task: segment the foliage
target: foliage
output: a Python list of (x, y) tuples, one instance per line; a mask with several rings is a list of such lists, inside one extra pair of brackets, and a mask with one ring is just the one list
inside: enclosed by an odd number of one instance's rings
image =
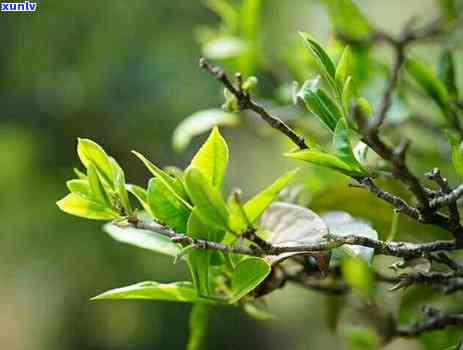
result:
[[(452, 50), (443, 49), (438, 70), (409, 54), (409, 44), (453, 32), (445, 19), (453, 14), (455, 6), (446, 4), (438, 21), (419, 27), (408, 26), (396, 37), (376, 29), (352, 0), (323, 1), (336, 30), (335, 49), (323, 45), (309, 34), (300, 31), (301, 42), (311, 62), (310, 70), (316, 77), (294, 85), (292, 98), (279, 98), (265, 90), (251, 74), (268, 75), (268, 62), (261, 47), (260, 14), (262, 3), (258, 0), (243, 0), (240, 6), (224, 0), (209, 0), (206, 5), (221, 18), (220, 29), (202, 28), (199, 33), (203, 53), (207, 58), (219, 60), (237, 70), (236, 81), (231, 81), (223, 70), (202, 59), (200, 66), (224, 85), (224, 110), (207, 109), (195, 113), (181, 123), (173, 134), (173, 146), (178, 151), (184, 151), (195, 136), (211, 130), (207, 139), (192, 158), (187, 169), (160, 168), (140, 153), (133, 151), (153, 176), (145, 187), (126, 183), (124, 170), (99, 144), (87, 139), (78, 139), (77, 153), (86, 171), (77, 171), (78, 178), (68, 181), (69, 194), (56, 203), (63, 212), (89, 219), (110, 221), (104, 228), (114, 239), (186, 261), (192, 281), (168, 283), (144, 282), (111, 290), (97, 296), (92, 300), (143, 299), (194, 303), (190, 323), (191, 337), (188, 349), (201, 349), (205, 340), (210, 311), (217, 305), (240, 306), (251, 316), (264, 321), (273, 317), (262, 305), (263, 298), (290, 281), (311, 289), (345, 297), (350, 292), (363, 303), (359, 311), (375, 310), (364, 327), (346, 327), (342, 333), (351, 349), (376, 348), (398, 337), (419, 337), (425, 332), (463, 324), (463, 315), (435, 311), (425, 312), (425, 320), (406, 326), (395, 320), (412, 312), (401, 306), (397, 317), (388, 310), (378, 291), (378, 283), (393, 283), (390, 292), (427, 283), (440, 292), (451, 293), (458, 285), (462, 272), (461, 266), (446, 254), (458, 249), (463, 232), (457, 201), (463, 194), (461, 186), (453, 188), (437, 168), (425, 175), (434, 185), (426, 184), (407, 160), (409, 142), (396, 143), (402, 135), (391, 127), (398, 121), (390, 118), (394, 106), (413, 114), (414, 109), (408, 102), (410, 94), (417, 94), (429, 105), (437, 108), (442, 116), (450, 146), (449, 157), (457, 174), (463, 176), (462, 136), (461, 118), (463, 113)], [(287, 158), (304, 162), (352, 180), (355, 186), (365, 189), (394, 208), (395, 214), (391, 218), (391, 240), (381, 240), (376, 229), (366, 221), (338, 211), (320, 215), (307, 208), (307, 204), (297, 198), (283, 204), (284, 190), (294, 180), (299, 169), (289, 171), (249, 200), (243, 202), (240, 190), (232, 191), (228, 197), (223, 194), (229, 160), (229, 147), (216, 126), (245, 126), (246, 110), (253, 110), (263, 121), (289, 139), (297, 147), (282, 154)], [(444, 230), (453, 240), (414, 243), (395, 241), (400, 215), (420, 225), (432, 225)], [(384, 91), (375, 96), (370, 93), (376, 78), (384, 78), (384, 65), (368, 55), (379, 42), (389, 43), (395, 55)], [(283, 121), (266, 105), (258, 103), (254, 95), (266, 95), (269, 100), (285, 104), (293, 102), (301, 117)], [(390, 276), (373, 266), (377, 255), (387, 255), (403, 259), (391, 265), (397, 274)], [(384, 190), (380, 183), (392, 179), (406, 188), (407, 197)], [(323, 131), (318, 144), (317, 134), (304, 126), (304, 122), (313, 121), (314, 116)], [(344, 304), (337, 304), (329, 323), (337, 325)], [(287, 61), (289, 73), (295, 68)], [(300, 75), (293, 73), (293, 79), (300, 80)], [(132, 209), (136, 200), (140, 209)], [(409, 115), (405, 122), (413, 121)]]

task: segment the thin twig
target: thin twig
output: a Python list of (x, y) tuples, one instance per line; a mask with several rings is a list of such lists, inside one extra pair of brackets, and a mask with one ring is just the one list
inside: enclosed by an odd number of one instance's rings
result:
[(405, 327), (399, 327), (396, 331), (396, 335), (402, 337), (414, 337), (418, 336), (423, 333), (427, 332), (432, 331), (443, 329), (449, 326), (463, 326), (463, 314), (448, 314), (432, 309), (431, 309), (426, 312), (427, 318), (424, 320)]
[(222, 68), (210, 64), (205, 58), (201, 58), (199, 62), (200, 67), (204, 69), (222, 83), (227, 90), (237, 98), (239, 107), (243, 110), (248, 109), (253, 111), (259, 115), (263, 120), (273, 128), (281, 132), (289, 138), (300, 149), (307, 149), (309, 148), (305, 142), (304, 138), (296, 133), (285, 123), (279, 118), (270, 114), (263, 106), (259, 104), (247, 93), (242, 89), (241, 84), (242, 80), (241, 75), (237, 75), (238, 84), (238, 88), (235, 87)]

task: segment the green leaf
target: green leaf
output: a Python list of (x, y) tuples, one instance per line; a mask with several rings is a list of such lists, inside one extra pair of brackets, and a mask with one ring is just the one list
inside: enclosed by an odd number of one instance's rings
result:
[(300, 160), (315, 164), (324, 167), (333, 169), (338, 171), (348, 176), (357, 175), (365, 175), (365, 173), (353, 168), (348, 164), (337, 157), (331, 154), (320, 151), (314, 150), (303, 150), (284, 154), (284, 156), (294, 159)]
[(354, 92), (352, 80), (351, 76), (348, 76), (346, 79), (342, 89), (342, 93), (341, 100), (344, 111), (345, 117), (349, 116), (350, 111), (351, 107), (351, 101), (354, 94)]
[(84, 198), (91, 199), (92, 195), (90, 185), (88, 180), (80, 179), (75, 179), (71, 180), (68, 180), (66, 184), (70, 192), (73, 193), (77, 194)]
[(176, 128), (173, 135), (173, 145), (175, 150), (179, 152), (184, 150), (189, 144), (193, 137), (194, 137), (212, 129), (213, 127), (218, 125), (223, 126), (235, 126), (239, 123), (239, 119), (236, 114), (228, 113), (218, 109), (210, 109), (197, 112), (183, 120)]
[(332, 131), (335, 129), (337, 122), (342, 116), (340, 111), (336, 104), (319, 86), (319, 78), (318, 78), (305, 82), (297, 94), (297, 99), (303, 101), (307, 109), (316, 116)]
[(190, 212), (177, 197), (173, 195), (164, 182), (160, 181), (159, 178), (152, 178), (149, 182), (147, 195), (148, 195), (147, 199), (151, 212), (157, 221), (170, 227), (176, 231), (182, 233), (186, 232), (188, 218), (190, 214)]
[(192, 208), (190, 204), (188, 203), (188, 199), (182, 184), (177, 178), (170, 175), (158, 167), (141, 154), (135, 151), (131, 152), (138, 157), (145, 165), (152, 174), (161, 181), (172, 194), (174, 196), (188, 209), (191, 210)]
[(209, 41), (202, 47), (202, 49), (204, 56), (210, 59), (217, 60), (222, 60), (239, 57), (249, 49), (247, 43), (238, 37), (232, 36), (222, 36)]
[(93, 164), (89, 164), (87, 172), (93, 200), (99, 203), (103, 206), (111, 207), (108, 197), (103, 186), (100, 181), (99, 177), (95, 168)]
[(192, 159), (190, 166), (199, 169), (204, 176), (210, 181), (212, 185), (218, 189), (221, 189), (228, 164), (229, 154), (228, 145), (220, 133), (217, 127), (214, 127), (209, 137)]
[(407, 70), (410, 74), (425, 92), (433, 99), (436, 104), (440, 107), (444, 114), (446, 114), (449, 108), (449, 96), (444, 84), (438, 79), (436, 75), (429, 67), (429, 65), (417, 59), (408, 59), (406, 62), (406, 66)]
[(370, 118), (373, 116), (373, 109), (371, 105), (366, 98), (362, 97), (359, 97), (356, 102), (363, 116)]
[(356, 293), (361, 297), (366, 299), (370, 299), (373, 295), (375, 291), (375, 282), (374, 277), (368, 265), (364, 260), (359, 258), (350, 257), (344, 259), (341, 264), (341, 268), (344, 280), (352, 289)]
[(129, 184), (127, 184), (126, 187), (127, 191), (134, 195), (142, 206), (144, 210), (148, 213), (153, 217), (155, 217), (154, 216), (148, 203), (148, 199), (147, 190), (137, 185)]
[(71, 193), (56, 203), (59, 208), (63, 211), (69, 214), (89, 219), (100, 220), (110, 220), (119, 218), (119, 215), (111, 209), (101, 204), (86, 198), (82, 197), (75, 193)]
[(314, 39), (310, 37), (307, 33), (299, 32), (299, 34), (302, 38), (306, 47), (310, 50), (314, 57), (322, 72), (322, 75), (334, 89), (336, 89), (335, 76), (335, 70), (336, 72), (335, 66), (333, 62), (329, 56), (322, 47), (322, 46), (317, 43)]
[(232, 194), (229, 198), (227, 202), (230, 214), (229, 225), (231, 229), (235, 232), (240, 232), (244, 231), (247, 227), (251, 226), (251, 223), (245, 212), (245, 210), (242, 204), (238, 202), (236, 195)]
[(447, 49), (442, 52), (439, 64), (439, 77), (445, 86), (452, 98), (457, 98), (458, 94), (458, 90), (456, 80), (456, 75), (454, 59), (452, 51)]
[(335, 148), (337, 157), (352, 167), (361, 171), (361, 166), (356, 159), (353, 153), (349, 138), (349, 131), (345, 117), (338, 120), (333, 139), (334, 147)]
[(105, 184), (113, 188), (114, 177), (113, 170), (109, 157), (106, 153), (103, 148), (93, 141), (87, 139), (79, 138), (78, 141), (77, 152), (80, 159), (83, 164), (87, 169), (92, 164), (98, 172)]
[(341, 88), (345, 83), (348, 76), (350, 67), (351, 55), (349, 46), (346, 46), (344, 49), (340, 59), (337, 65), (335, 74), (335, 78)]
[(279, 193), (292, 181), (299, 170), (299, 168), (293, 170), (286, 173), (265, 189), (245, 203), (243, 207), (247, 217), (251, 223), (254, 223), (264, 212), (270, 205), (277, 198)]
[(197, 302), (199, 298), (197, 297), (196, 292), (193, 286), (190, 282), (178, 282), (165, 284), (156, 282), (142, 282), (136, 284), (111, 290), (94, 297), (90, 300), (120, 300), (135, 299), (156, 300), (180, 302)]
[[(209, 270), (211, 263), (211, 259), (214, 252), (210, 250), (198, 249), (192, 249), (188, 255), (187, 260), (194, 283), (199, 295), (208, 296), (210, 295)], [(192, 237), (198, 239), (203, 239), (211, 241), (221, 241), (224, 233), (204, 224), (197, 215), (198, 209), (194, 208), (189, 218), (188, 223), (187, 234)]]
[(463, 144), (458, 136), (450, 132), (447, 132), (447, 136), (451, 147), (451, 151), (452, 163), (455, 170), (459, 176), (463, 177)]
[(138, 247), (154, 251), (158, 253), (174, 257), (178, 256), (180, 250), (177, 245), (168, 238), (160, 234), (151, 231), (141, 230), (130, 227), (121, 227), (110, 223), (108, 223), (103, 226), (103, 230), (111, 236), (115, 240)]
[(368, 37), (372, 32), (372, 27), (364, 15), (352, 0), (322, 0), (327, 7), (331, 20), (334, 24), (336, 31), (340, 32), (350, 38), (359, 40)]
[(126, 214), (129, 215), (132, 213), (132, 207), (129, 198), (126, 186), (125, 177), (125, 175), (122, 169), (116, 163), (112, 165), (117, 166), (116, 168), (115, 166), (115, 187), (116, 193), (121, 204), (124, 209)]
[(252, 291), (263, 282), (270, 272), (271, 268), (269, 264), (262, 259), (256, 257), (252, 257), (239, 262), (231, 278), (231, 288), (232, 296), (229, 302), (233, 304)]
[(185, 174), (185, 181), (188, 194), (196, 208), (198, 217), (206, 224), (218, 229), (227, 230), (228, 226), (229, 213), (224, 200), (218, 189), (212, 185), (210, 181), (204, 176), (200, 170), (194, 167), (189, 167)]
[(207, 337), (210, 320), (211, 306), (204, 303), (195, 303), (192, 308), (190, 312), (189, 324), (189, 328), (190, 332), (188, 341), (187, 350), (201, 350), (206, 349)]

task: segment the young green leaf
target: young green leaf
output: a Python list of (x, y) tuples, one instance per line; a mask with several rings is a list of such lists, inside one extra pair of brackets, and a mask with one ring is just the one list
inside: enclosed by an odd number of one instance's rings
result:
[(352, 168), (359, 169), (361, 172), (361, 166), (358, 162), (355, 157), (350, 143), (348, 126), (345, 118), (341, 118), (338, 122), (335, 131), (333, 141), (336, 152), (337, 157), (347, 164)]
[(304, 161), (318, 165), (336, 170), (348, 176), (355, 175), (365, 175), (365, 173), (353, 168), (347, 163), (335, 156), (331, 154), (320, 151), (314, 150), (303, 150), (284, 154), (285, 156), (290, 158)]
[(305, 82), (297, 94), (297, 99), (303, 101), (307, 109), (316, 116), (332, 131), (335, 129), (338, 119), (342, 117), (341, 113), (335, 102), (319, 87), (319, 78), (318, 78)]
[(183, 186), (179, 179), (170, 175), (158, 167), (141, 154), (135, 151), (131, 152), (138, 157), (145, 165), (152, 174), (161, 181), (172, 194), (174, 196), (188, 209), (191, 210), (192, 208), (190, 204), (188, 203), (188, 199)]
[(133, 299), (156, 300), (180, 302), (197, 302), (199, 299), (193, 286), (190, 282), (183, 282), (169, 283), (165, 284), (156, 282), (142, 282), (136, 284), (111, 290), (94, 297), (90, 300), (122, 300)]
[(77, 194), (89, 200), (92, 196), (90, 185), (88, 180), (78, 179), (74, 179), (73, 180), (69, 180), (66, 184), (70, 192), (73, 193)]
[(206, 224), (218, 229), (227, 230), (228, 228), (229, 213), (224, 200), (218, 189), (212, 185), (210, 181), (204, 176), (200, 170), (194, 167), (189, 167), (185, 174), (185, 182), (188, 194), (196, 208), (198, 217)]
[(345, 81), (342, 90), (342, 94), (341, 98), (342, 104), (344, 111), (344, 115), (347, 117), (349, 114), (351, 106), (351, 101), (354, 94), (353, 84), (351, 76), (348, 76)]
[(366, 98), (362, 97), (359, 97), (356, 102), (357, 102), (357, 105), (360, 109), (362, 116), (366, 116), (367, 118), (371, 118), (373, 115), (373, 109), (371, 105)]
[(322, 47), (322, 46), (317, 43), (314, 39), (310, 37), (307, 33), (299, 32), (299, 34), (302, 38), (306, 47), (310, 50), (314, 57), (322, 72), (322, 75), (334, 89), (336, 89), (335, 74), (336, 69), (333, 62), (329, 56)]
[(100, 220), (110, 220), (119, 218), (118, 213), (107, 207), (99, 203), (83, 197), (75, 193), (71, 193), (56, 203), (59, 208), (63, 211), (69, 214), (89, 219)]
[(190, 166), (199, 169), (204, 176), (211, 182), (214, 187), (221, 189), (228, 164), (229, 154), (228, 145), (221, 135), (217, 127), (214, 127), (209, 137), (192, 159)]
[(131, 184), (127, 184), (126, 187), (127, 191), (131, 193), (139, 202), (142, 206), (145, 211), (153, 217), (154, 217), (154, 215), (151, 211), (151, 209), (148, 203), (148, 199), (147, 190), (139, 186)]
[(370, 24), (366, 17), (365, 17), (352, 0), (323, 0), (327, 7), (331, 19), (337, 31), (349, 37), (349, 38), (358, 40), (366, 38), (373, 32)]
[(177, 197), (175, 197), (167, 187), (164, 182), (160, 181), (159, 178), (152, 178), (149, 182), (147, 196), (148, 194), (148, 202), (151, 212), (158, 221), (172, 228), (177, 232), (183, 233), (186, 232), (187, 223), (190, 212)]
[(128, 192), (126, 188), (125, 175), (123, 171), (119, 166), (115, 173), (115, 187), (116, 193), (121, 204), (124, 209), (126, 214), (129, 215), (132, 213), (132, 207), (129, 199)]
[(245, 203), (243, 207), (246, 215), (250, 222), (253, 223), (259, 218), (270, 205), (277, 198), (279, 193), (292, 181), (299, 170), (299, 168), (293, 170), (286, 173), (278, 179), (275, 182), (258, 194)]
[(235, 232), (242, 232), (248, 227), (252, 225), (250, 221), (245, 212), (245, 210), (242, 204), (238, 202), (238, 197), (234, 194), (229, 196), (227, 203), (229, 210), (230, 214), (229, 225), (231, 229)]
[(99, 203), (103, 206), (111, 207), (110, 201), (104, 188), (100, 181), (99, 177), (95, 168), (92, 163), (88, 165), (87, 172), (90, 186), (92, 194), (92, 197), (94, 201)]
[(457, 136), (450, 132), (448, 132), (447, 135), (451, 148), (452, 165), (459, 176), (463, 177), (463, 144), (458, 136)]
[(105, 184), (113, 188), (114, 177), (113, 170), (109, 157), (106, 153), (103, 148), (93, 141), (87, 139), (79, 138), (78, 141), (77, 152), (80, 159), (83, 165), (88, 169), (89, 165), (92, 164), (98, 172)]
[(362, 259), (351, 257), (343, 259), (341, 266), (342, 273), (345, 281), (352, 289), (356, 293), (363, 298), (369, 299), (373, 296), (375, 289), (375, 281), (372, 273), (367, 263)]
[(406, 61), (406, 66), (407, 70), (414, 79), (427, 94), (433, 99), (436, 104), (440, 107), (444, 114), (446, 114), (448, 110), (449, 106), (449, 95), (445, 86), (437, 77), (435, 73), (430, 69), (428, 65), (421, 61), (417, 59), (411, 59), (411, 58)]
[(173, 135), (173, 145), (175, 150), (179, 152), (184, 150), (189, 144), (192, 138), (205, 132), (210, 130), (215, 126), (235, 126), (239, 123), (239, 119), (236, 114), (228, 113), (218, 109), (211, 109), (197, 112), (183, 120), (176, 128)]
[(174, 257), (178, 256), (180, 250), (177, 245), (168, 238), (160, 234), (154, 232), (136, 229), (131, 227), (121, 227), (110, 223), (108, 223), (103, 226), (103, 230), (107, 233), (114, 239), (120, 242), (157, 252), (158, 253)]
[(344, 49), (340, 59), (337, 65), (335, 74), (335, 78), (341, 88), (345, 83), (349, 73), (351, 56), (350, 49), (347, 45)]
[(236, 302), (249, 293), (262, 283), (271, 271), (270, 265), (260, 258), (255, 257), (251, 257), (240, 262), (235, 269), (231, 278), (231, 288), (232, 296), (229, 301), (231, 304)]

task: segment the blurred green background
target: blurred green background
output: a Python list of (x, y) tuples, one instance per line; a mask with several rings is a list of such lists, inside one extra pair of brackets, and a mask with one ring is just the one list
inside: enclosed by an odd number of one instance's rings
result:
[[(77, 137), (88, 137), (102, 144), (125, 169), (129, 182), (145, 184), (149, 173), (129, 154), (132, 149), (139, 150), (161, 165), (185, 165), (203, 138), (199, 138), (182, 154), (174, 153), (171, 146), (171, 133), (180, 121), (197, 110), (221, 106), (221, 87), (196, 66), (202, 51), (194, 33), (199, 26), (217, 26), (218, 18), (199, 1), (145, 0), (129, 1), (99, 0), (95, 1), (39, 1), (39, 12), (32, 14), (1, 14), (0, 19), (1, 46), (0, 55), (0, 258), (0, 349), (16, 350), (119, 349), (182, 349), (186, 343), (189, 305), (152, 302), (88, 302), (89, 298), (105, 290), (146, 280), (173, 281), (188, 275), (183, 264), (173, 265), (171, 259), (116, 242), (103, 233), (99, 222), (91, 222), (66, 215), (57, 209), (55, 202), (66, 194), (65, 181), (73, 176), (72, 169), (78, 162), (75, 150)], [(323, 321), (323, 296), (291, 286), (270, 296), (269, 307), (278, 317), (275, 321), (263, 323), (251, 320), (235, 308), (220, 309), (215, 313), (209, 349), (343, 349), (345, 345), (340, 338), (329, 332)], [(223, 131), (231, 146), (231, 164), (227, 187), (239, 186), (251, 195), (293, 165), (278, 155), (288, 148), (286, 143), (274, 142), (281, 136), (265, 137), (249, 129)], [(317, 35), (321, 42), (329, 37), (331, 28), (326, 13), (316, 0), (264, 0), (262, 17), (264, 47), (270, 52), (281, 51), (288, 41), (296, 41), (298, 28)], [(405, 21), (413, 16), (431, 17), (436, 13), (435, 2), (428, 0), (365, 0), (357, 2), (374, 24), (381, 28), (397, 33)], [(384, 225), (382, 233), (386, 232), (390, 210), (368, 195), (357, 191), (356, 198), (363, 205), (351, 207), (351, 211)], [(345, 209), (352, 193), (341, 179), (337, 189), (314, 201), (314, 209)], [(389, 347), (419, 348), (414, 342), (398, 341)]]

